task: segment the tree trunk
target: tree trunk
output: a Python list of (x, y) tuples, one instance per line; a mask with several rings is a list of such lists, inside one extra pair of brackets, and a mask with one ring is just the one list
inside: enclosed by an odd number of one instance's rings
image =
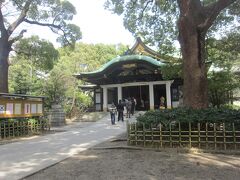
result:
[(0, 92), (3, 93), (8, 93), (8, 75), (9, 63), (8, 61), (9, 55), (11, 48), (7, 40), (4, 41), (2, 37), (0, 40)]
[(178, 22), (179, 36), (179, 41), (181, 46), (181, 50), (183, 58), (183, 73), (184, 85), (183, 104), (187, 107), (191, 107), (197, 109), (204, 108), (208, 108), (208, 100), (207, 77), (207, 70), (205, 62), (205, 39), (206, 33), (216, 19), (219, 14), (222, 10), (236, 1), (237, 0), (219, 0), (211, 3), (206, 6), (204, 6), (202, 1), (198, 0), (177, 0), (180, 10), (180, 14)]
[(183, 58), (183, 77), (184, 81), (183, 92), (183, 102), (184, 106), (193, 108), (197, 109), (206, 108), (208, 107), (208, 102), (207, 79), (207, 71), (205, 61), (205, 36), (206, 32), (200, 30), (197, 25), (196, 21), (196, 17), (192, 16), (185, 16), (180, 18), (178, 23), (179, 31), (179, 41), (181, 46), (181, 50)]

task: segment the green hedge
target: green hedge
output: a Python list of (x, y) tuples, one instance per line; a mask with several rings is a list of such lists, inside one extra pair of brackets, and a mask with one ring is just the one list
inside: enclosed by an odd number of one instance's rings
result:
[(147, 125), (154, 124), (152, 125), (157, 125), (160, 123), (167, 124), (174, 121), (181, 122), (196, 122), (204, 123), (208, 122), (210, 123), (227, 122), (225, 123), (230, 122), (240, 123), (240, 110), (236, 110), (228, 108), (219, 108), (221, 109), (214, 108), (200, 109), (180, 108), (176, 108), (172, 109), (167, 109), (161, 110), (149, 111), (142, 115), (137, 118), (137, 121), (143, 123)]

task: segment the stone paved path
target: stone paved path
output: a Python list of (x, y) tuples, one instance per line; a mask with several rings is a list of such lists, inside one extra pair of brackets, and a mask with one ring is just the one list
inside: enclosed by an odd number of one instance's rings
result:
[[(111, 125), (109, 116), (107, 116), (96, 122), (90, 123), (77, 123), (73, 125), (55, 129), (63, 132), (56, 133), (37, 137), (29, 140), (17, 142), (0, 146), (0, 179), (7, 179), (11, 180), (20, 179), (24, 177), (61, 161), (77, 153), (85, 150), (97, 144), (107, 140), (116, 136), (126, 131), (126, 122), (117, 122), (117, 125)], [(134, 121), (135, 117), (131, 117), (130, 121)]]

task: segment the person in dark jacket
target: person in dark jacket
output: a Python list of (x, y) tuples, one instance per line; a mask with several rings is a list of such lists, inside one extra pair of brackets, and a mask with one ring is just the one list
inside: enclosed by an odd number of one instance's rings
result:
[(134, 97), (132, 97), (131, 102), (132, 102), (131, 107), (131, 114), (134, 115), (135, 109), (136, 104), (135, 101)]
[(117, 106), (118, 116), (118, 121), (120, 121), (120, 120), (124, 121), (123, 115), (124, 107), (124, 106), (121, 100), (119, 100), (119, 102)]

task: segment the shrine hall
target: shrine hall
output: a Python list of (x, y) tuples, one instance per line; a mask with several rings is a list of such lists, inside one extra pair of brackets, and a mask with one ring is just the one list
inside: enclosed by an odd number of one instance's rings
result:
[(145, 45), (139, 37), (136, 42), (131, 49), (130, 49), (123, 55), (110, 60), (99, 69), (92, 72), (83, 72), (75, 76), (79, 79), (83, 80), (86, 84), (80, 87), (87, 89), (92, 89), (94, 93), (94, 105), (96, 111), (107, 111), (108, 107), (113, 103), (117, 104), (119, 100), (129, 99), (134, 97), (137, 101), (136, 110), (149, 110), (158, 109), (160, 104), (160, 98), (164, 96), (165, 102), (165, 108), (170, 108), (179, 106), (181, 103), (181, 96), (182, 82), (173, 79), (171, 80), (164, 80), (162, 74), (161, 69), (169, 63), (160, 57), (157, 52), (154, 51)]

